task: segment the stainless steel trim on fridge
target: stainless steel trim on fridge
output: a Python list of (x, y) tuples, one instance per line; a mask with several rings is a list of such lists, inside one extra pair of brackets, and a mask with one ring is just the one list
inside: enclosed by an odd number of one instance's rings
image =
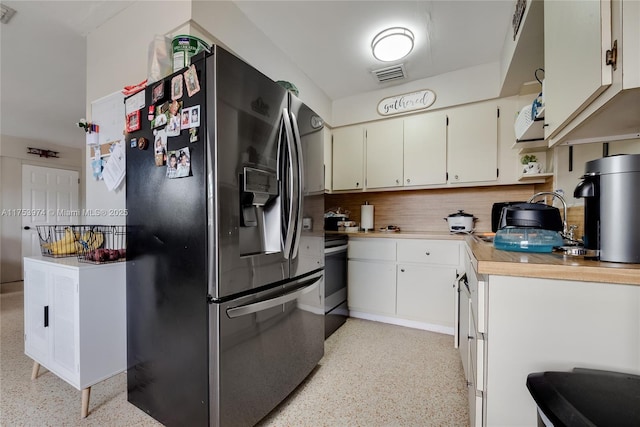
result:
[(324, 340), (324, 314), (322, 306), (321, 272), (313, 275), (264, 292), (249, 295), (211, 306), (210, 316), (212, 330), (219, 332), (213, 346), (218, 352), (217, 364), (213, 369), (218, 378), (218, 393), (211, 393), (211, 426), (251, 426), (258, 422), (294, 390), (314, 368), (323, 354), (323, 347), (318, 345), (318, 340)]

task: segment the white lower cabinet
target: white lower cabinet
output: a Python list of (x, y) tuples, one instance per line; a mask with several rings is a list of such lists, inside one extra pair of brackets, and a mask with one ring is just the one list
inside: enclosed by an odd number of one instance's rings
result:
[(37, 376), (39, 366), (44, 367), (77, 389), (83, 391), (83, 416), (86, 416), (89, 396), (88, 391), (90, 386), (126, 370), (126, 299), (125, 262), (97, 265), (78, 263), (75, 258), (50, 259), (29, 257), (24, 259), (24, 325), (25, 354), (35, 361), (33, 379)]
[(395, 263), (385, 263), (366, 261), (358, 261), (348, 260), (348, 303), (350, 310), (360, 311), (377, 314), (388, 315), (394, 315), (396, 307), (395, 267)]
[[(470, 418), (472, 426), (514, 426), (533, 427), (537, 426), (536, 405), (526, 386), (527, 374), (548, 371), (569, 371), (577, 367), (632, 373), (640, 373), (640, 287), (632, 285), (520, 277), (476, 273), (471, 253), (465, 258), (465, 271), (467, 275), (468, 293), (461, 284), (459, 315), (460, 343), (459, 347), (469, 389)], [(471, 310), (465, 312), (467, 303)]]
[(413, 320), (435, 324), (449, 327), (453, 327), (454, 321), (454, 308), (451, 302), (452, 284), (456, 276), (456, 269), (449, 267), (436, 267), (424, 265), (404, 264), (397, 265), (397, 293), (396, 314), (401, 317)]
[(353, 316), (453, 334), (454, 323), (453, 284), (460, 261), (460, 243), (456, 241), (446, 241), (414, 239), (368, 238), (352, 238), (349, 242), (348, 285), (348, 304)]

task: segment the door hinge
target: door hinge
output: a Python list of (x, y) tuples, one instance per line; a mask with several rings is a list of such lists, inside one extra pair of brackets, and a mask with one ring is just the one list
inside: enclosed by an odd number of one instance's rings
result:
[(447, 171), (446, 176), (446, 181), (450, 180), (449, 179), (449, 175)]
[(450, 125), (449, 124), (449, 118), (447, 115), (446, 120), (446, 126)]
[(606, 65), (612, 65), (614, 72), (617, 68), (617, 40), (614, 40), (613, 44), (612, 49), (606, 51)]
[(496, 172), (496, 176), (499, 177), (499, 168), (497, 168)]

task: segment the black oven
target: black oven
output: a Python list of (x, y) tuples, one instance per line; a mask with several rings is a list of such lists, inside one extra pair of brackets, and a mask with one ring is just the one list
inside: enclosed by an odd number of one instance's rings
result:
[(325, 235), (325, 289), (324, 294), (325, 328), (325, 339), (338, 329), (346, 320), (348, 316), (347, 297), (347, 253), (348, 241), (347, 236), (341, 235)]

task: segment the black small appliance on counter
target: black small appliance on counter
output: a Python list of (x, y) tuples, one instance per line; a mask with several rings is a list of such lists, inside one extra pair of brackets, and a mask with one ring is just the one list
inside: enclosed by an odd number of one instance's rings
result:
[(491, 222), (492, 232), (496, 232), (499, 229), (501, 213), (503, 208), (509, 206), (522, 203), (526, 203), (519, 201), (512, 201), (510, 202), (502, 202), (494, 203), (492, 207), (491, 216)]

